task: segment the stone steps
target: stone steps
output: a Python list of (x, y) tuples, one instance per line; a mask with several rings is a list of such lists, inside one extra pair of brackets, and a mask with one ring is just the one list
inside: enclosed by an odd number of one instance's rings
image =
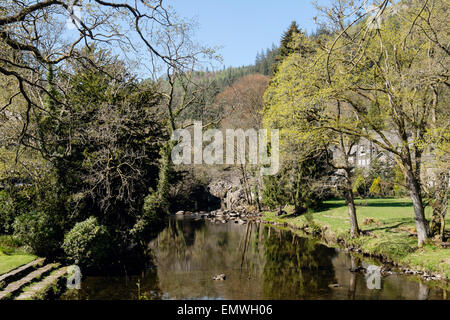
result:
[(34, 270), (38, 267), (43, 265), (45, 261), (45, 259), (44, 258), (40, 258), (32, 261), (11, 271), (4, 274), (0, 275), (0, 289), (4, 288), (6, 286), (12, 282), (17, 280)]
[(48, 296), (52, 295), (56, 295), (60, 289), (61, 281), (66, 278), (64, 277), (67, 273), (67, 267), (62, 267), (53, 272), (41, 281), (35, 283), (21, 293), (15, 300), (40, 300), (44, 299)]
[(53, 270), (59, 267), (59, 263), (51, 263), (53, 264), (48, 264), (33, 271), (29, 273), (21, 279), (14, 282), (9, 283), (0, 293), (0, 300), (11, 299), (15, 296), (19, 294), (21, 289), (26, 286), (31, 284), (37, 280), (41, 277), (49, 273)]

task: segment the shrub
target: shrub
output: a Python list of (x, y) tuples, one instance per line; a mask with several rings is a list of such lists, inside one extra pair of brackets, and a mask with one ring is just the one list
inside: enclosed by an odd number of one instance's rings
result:
[(60, 247), (62, 232), (59, 224), (55, 215), (38, 209), (30, 209), (30, 211), (21, 215), (15, 219), (14, 226), (14, 235), (21, 241), (32, 249), (35, 254), (48, 257), (56, 254)]
[(11, 198), (7, 195), (6, 191), (2, 190), (4, 191), (0, 191), (0, 233), (7, 233), (7, 234), (11, 232), (13, 228), (12, 227), (15, 217), (15, 212), (14, 203)]
[(77, 264), (87, 267), (96, 267), (104, 263), (109, 254), (111, 238), (107, 229), (105, 226), (100, 225), (95, 217), (91, 217), (83, 221), (78, 223), (64, 236), (64, 242), (62, 246), (69, 260)]
[(372, 184), (369, 190), (370, 194), (374, 196), (379, 196), (381, 193), (381, 179), (382, 178), (378, 177), (374, 179)]

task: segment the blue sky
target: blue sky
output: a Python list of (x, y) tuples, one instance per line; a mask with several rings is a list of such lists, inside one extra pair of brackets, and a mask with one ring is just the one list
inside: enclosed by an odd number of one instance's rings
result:
[[(317, 14), (310, 0), (281, 0), (277, 1), (259, 0), (167, 0), (165, 4), (170, 4), (181, 17), (188, 18), (195, 18), (199, 25), (196, 35), (196, 40), (203, 45), (214, 46), (223, 46), (219, 51), (223, 57), (225, 66), (239, 66), (253, 64), (257, 53), (266, 48), (271, 47), (273, 43), (278, 45), (282, 34), (294, 19), (301, 28), (309, 32), (315, 29), (313, 18)], [(326, 4), (328, 0), (318, 0), (319, 4)]]

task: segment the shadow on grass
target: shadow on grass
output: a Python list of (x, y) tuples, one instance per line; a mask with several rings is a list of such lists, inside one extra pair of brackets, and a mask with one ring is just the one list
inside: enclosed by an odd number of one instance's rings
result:
[(290, 214), (283, 215), (277, 216), (276, 216), (277, 218), (288, 219), (293, 219), (298, 217), (302, 215), (303, 214), (296, 214), (292, 213)]
[(399, 222), (393, 225), (385, 226), (376, 227), (369, 229), (364, 229), (365, 232), (370, 232), (374, 231), (387, 230), (389, 231), (398, 227), (402, 225), (406, 224), (410, 222), (409, 220), (404, 219), (402, 219), (406, 221), (403, 221)]
[[(396, 199), (392, 198), (391, 201), (385, 201), (385, 199), (381, 199), (371, 198), (363, 199), (357, 198), (359, 199), (355, 199), (355, 205), (365, 207), (381, 207), (379, 208), (388, 207), (413, 207), (412, 202), (406, 201), (402, 199)], [(318, 212), (341, 207), (346, 206), (344, 199), (333, 198), (322, 204)]]
[(408, 202), (400, 202), (402, 201), (394, 202), (363, 202), (366, 200), (359, 200), (355, 203), (357, 206), (372, 207), (413, 207), (412, 203)]
[(344, 207), (346, 206), (345, 202), (335, 202), (329, 203), (331, 202), (324, 202), (316, 212), (321, 212), (337, 208)]

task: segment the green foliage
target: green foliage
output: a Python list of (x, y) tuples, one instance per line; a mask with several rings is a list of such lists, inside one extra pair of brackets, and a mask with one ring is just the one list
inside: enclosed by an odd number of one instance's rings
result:
[[(329, 26), (338, 32), (329, 36), (321, 37), (314, 47), (310, 39), (298, 39), (299, 43), (311, 49), (310, 54), (292, 51), (280, 63), (265, 95), (264, 126), (274, 128), (280, 128), (280, 135), (286, 144), (290, 142), (303, 143), (311, 149), (324, 148), (337, 150), (338, 155), (333, 159), (336, 167), (346, 170), (348, 183), (350, 174), (349, 157), (351, 141), (365, 140), (393, 155), (409, 178), (407, 187), (420, 203), (413, 208), (417, 223), (418, 241), (421, 245), (426, 241), (427, 235), (420, 188), (421, 170), (425, 161), (425, 138), (431, 127), (448, 127), (448, 87), (446, 83), (448, 75), (448, 49), (443, 45), (449, 41), (445, 20), (448, 15), (447, 1), (440, 0), (429, 3), (414, 0), (407, 6), (389, 4), (399, 10), (397, 14), (383, 13), (380, 29), (370, 28), (360, 17), (348, 18), (348, 24), (343, 22), (341, 13), (352, 9), (354, 1), (342, 1), (340, 10), (327, 10)], [(380, 171), (370, 191), (373, 195), (386, 194), (393, 189), (391, 172), (385, 176)], [(430, 134), (440, 141), (434, 146), (443, 149), (441, 134)], [(290, 34), (296, 34), (295, 23), (284, 37), (290, 42)], [(429, 32), (436, 34), (434, 40), (430, 41)], [(281, 46), (280, 53), (290, 46)]]
[(297, 24), (294, 20), (290, 26), (288, 30), (283, 34), (281, 41), (279, 51), (278, 49), (279, 54), (277, 58), (278, 61), (280, 61), (293, 53), (298, 51), (298, 49), (295, 45), (295, 42), (298, 36), (302, 33)]
[[(167, 139), (158, 116), (157, 109), (161, 98), (156, 84), (150, 81), (138, 82), (127, 71), (123, 63), (107, 51), (97, 49), (94, 45), (92, 50), (85, 49), (80, 54), (89, 59), (89, 63), (82, 58), (61, 65), (48, 67), (46, 88), (41, 109), (37, 109), (30, 116), (29, 134), (24, 139), (24, 143), (32, 146), (39, 152), (20, 151), (20, 172), (14, 160), (16, 153), (13, 148), (0, 146), (0, 187), (5, 189), (0, 192), (0, 232), (11, 232), (35, 253), (42, 256), (54, 256), (62, 252), (61, 247), (65, 235), (74, 224), (92, 216), (103, 225), (109, 228), (119, 251), (125, 252), (133, 238), (129, 231), (141, 220), (145, 197), (149, 189), (156, 187), (158, 179), (158, 161), (160, 157), (160, 142)], [(98, 253), (100, 261), (104, 255), (97, 250), (89, 253), (89, 259), (93, 260)], [(162, 223), (154, 220), (150, 223)], [(40, 161), (29, 161), (35, 158)], [(75, 249), (70, 248), (72, 255)]]
[(66, 216), (66, 207), (67, 195), (64, 188), (60, 188), (53, 176), (45, 176), (42, 181), (36, 181), (35, 184), (25, 185), (21, 187), (15, 186), (10, 188), (9, 195), (16, 202), (14, 207), (15, 219), (13, 225), (14, 236), (25, 245), (32, 249), (33, 253), (42, 256), (53, 257), (59, 253), (65, 228), (69, 220)]
[(135, 239), (145, 239), (152, 230), (159, 230), (159, 228), (163, 223), (164, 218), (169, 214), (170, 201), (169, 198), (169, 188), (175, 178), (175, 174), (171, 160), (171, 151), (173, 147), (173, 142), (169, 141), (161, 146), (159, 164), (159, 174), (158, 181), (155, 191), (151, 187), (149, 194), (144, 198), (143, 215), (139, 217), (133, 227), (129, 231), (130, 235)]
[(322, 202), (328, 195), (328, 188), (326, 185), (330, 171), (325, 160), (324, 154), (305, 160), (297, 162), (285, 162), (277, 175), (265, 177), (262, 195), (263, 203), (270, 208), (280, 207), (286, 205), (291, 204), (295, 206), (295, 213), (298, 214), (311, 210), (319, 208)]
[(264, 188), (262, 194), (262, 198), (263, 204), (271, 208), (281, 207), (286, 204), (292, 202), (292, 195), (291, 191), (289, 187), (288, 175), (285, 173), (278, 173), (277, 175), (269, 176), (264, 177)]
[(404, 186), (405, 182), (405, 178), (403, 172), (399, 166), (395, 165), (393, 170), (394, 170), (394, 181), (393, 191), (394, 195), (398, 197), (407, 195), (407, 191), (405, 187)]
[(373, 196), (380, 196), (381, 194), (381, 177), (378, 177), (374, 179), (372, 184), (369, 190), (370, 194)]
[(49, 257), (54, 256), (59, 252), (62, 231), (58, 219), (52, 212), (42, 211), (38, 209), (30, 209), (30, 211), (19, 216), (14, 223), (14, 235), (26, 245), (30, 247), (36, 255)]
[(169, 193), (169, 189), (171, 177), (173, 174), (173, 166), (171, 160), (171, 151), (173, 146), (173, 142), (171, 141), (164, 144), (161, 149), (160, 168), (158, 182), (157, 186), (155, 191), (150, 193), (146, 198), (144, 202), (144, 213), (149, 216), (157, 216), (161, 213), (168, 213), (169, 203), (168, 197)]
[(109, 254), (111, 238), (107, 229), (105, 226), (100, 225), (95, 217), (91, 217), (83, 221), (78, 223), (65, 235), (62, 247), (69, 260), (77, 264), (87, 267), (98, 266), (104, 263)]
[(294, 203), (297, 214), (310, 210), (318, 209), (321, 205), (323, 200), (328, 196), (329, 187), (327, 186), (328, 182), (328, 178), (331, 174), (332, 170), (326, 162), (326, 157), (323, 153), (298, 163), (296, 171), (297, 177), (295, 182), (296, 192), (294, 198)]
[(2, 190), (0, 193), (0, 233), (6, 233), (8, 234), (12, 232), (13, 228), (13, 223), (16, 216), (15, 202), (8, 194), (6, 190)]
[(362, 173), (359, 173), (356, 177), (355, 181), (353, 185), (353, 192), (359, 195), (359, 196), (364, 197), (367, 195), (368, 191), (368, 189), (365, 177), (364, 176)]
[(57, 173), (58, 183), (66, 188), (70, 198), (77, 206), (77, 214), (84, 218), (90, 214), (107, 216), (101, 222), (120, 225), (125, 220), (119, 217), (126, 212), (129, 216), (142, 211), (143, 199), (149, 186), (154, 185), (157, 175), (156, 160), (159, 156), (157, 142), (162, 136), (161, 127), (156, 118), (154, 109), (159, 100), (155, 86), (149, 83), (137, 84), (126, 71), (121, 61), (102, 50), (95, 49), (86, 53), (95, 62), (96, 66), (87, 66), (81, 62), (73, 64), (71, 73), (67, 70), (60, 70), (58, 74), (61, 81), (67, 78), (68, 93), (66, 103), (71, 106), (70, 112), (62, 112), (67, 107), (57, 104), (48, 110), (51, 116), (59, 118), (58, 125), (40, 121), (39, 131), (47, 153)]
[[(361, 169), (359, 168), (355, 169), (355, 179), (353, 183), (353, 192), (359, 196), (364, 198), (370, 195), (375, 196), (383, 195), (386, 196), (395, 196), (395, 182), (394, 178), (395, 174), (395, 169), (391, 161), (384, 162), (374, 158), (370, 163), (369, 168)], [(376, 194), (371, 191), (371, 187), (375, 181), (376, 186), (373, 187), (377, 190)]]

